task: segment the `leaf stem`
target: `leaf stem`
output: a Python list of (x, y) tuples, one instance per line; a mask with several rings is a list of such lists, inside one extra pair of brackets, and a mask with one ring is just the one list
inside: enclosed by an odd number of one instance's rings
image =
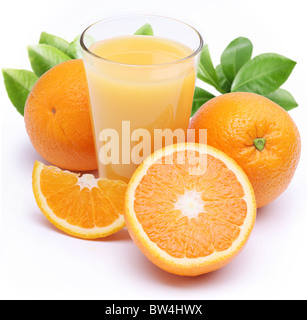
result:
[(253, 143), (257, 150), (262, 151), (263, 151), (266, 143), (266, 139), (264, 138), (256, 138), (258, 139), (254, 139), (253, 142)]

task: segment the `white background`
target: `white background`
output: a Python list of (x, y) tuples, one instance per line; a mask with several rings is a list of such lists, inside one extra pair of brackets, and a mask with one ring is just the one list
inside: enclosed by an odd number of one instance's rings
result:
[(31, 190), (31, 173), (35, 160), (42, 160), (32, 147), (25, 130), (23, 119), (14, 109), (6, 95), (3, 84), (0, 79), (1, 136), (1, 165), (2, 215), (0, 255), (0, 298), (7, 299), (205, 299), (307, 299), (307, 271), (306, 221), (307, 159), (306, 142), (307, 92), (306, 17), (305, 0), (277, 1), (196, 0), (174, 1), (159, 0), (147, 1), (101, 0), (71, 1), (55, 0), (50, 1), (12, 0), (1, 2), (0, 14), (1, 32), (0, 67), (30, 69), (25, 45), (37, 43), (41, 31), (52, 33), (71, 40), (91, 23), (106, 17), (126, 13), (145, 13), (165, 15), (185, 21), (198, 28), (209, 45), (215, 66), (219, 63), (220, 54), (226, 45), (237, 36), (248, 36), (254, 44), (254, 54), (273, 52), (283, 54), (299, 63), (284, 87), (292, 93), (301, 106), (290, 112), (300, 130), (303, 144), (301, 161), (293, 181), (285, 193), (275, 201), (259, 211), (255, 227), (248, 243), (241, 254), (226, 267), (210, 274), (194, 278), (184, 278), (165, 273), (150, 263), (142, 254), (130, 239), (126, 229), (104, 240), (84, 241), (70, 237), (57, 230), (46, 220), (37, 207)]

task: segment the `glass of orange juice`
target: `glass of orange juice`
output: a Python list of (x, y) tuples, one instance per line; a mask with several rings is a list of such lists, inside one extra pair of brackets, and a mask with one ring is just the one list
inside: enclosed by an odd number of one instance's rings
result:
[[(204, 43), (199, 32), (192, 27), (182, 22), (170, 18), (148, 15), (129, 15), (102, 20), (88, 27), (83, 33), (80, 39), (88, 84), (91, 108), (91, 116), (100, 177), (128, 181), (137, 167), (144, 158), (160, 147), (173, 142), (164, 136), (165, 130), (173, 132), (179, 129), (186, 133), (191, 111), (200, 52)], [(150, 25), (155, 35), (140, 35), (134, 33), (144, 25)], [(155, 141), (155, 133), (164, 139), (162, 144)]]

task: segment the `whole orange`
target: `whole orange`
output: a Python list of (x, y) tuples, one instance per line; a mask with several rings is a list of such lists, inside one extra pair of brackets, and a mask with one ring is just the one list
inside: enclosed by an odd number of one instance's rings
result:
[[(241, 166), (249, 178), (254, 189), (258, 208), (266, 205), (278, 197), (288, 186), (295, 172), (299, 161), (301, 148), (300, 137), (297, 127), (288, 113), (278, 105), (270, 100), (257, 94), (245, 92), (236, 92), (219, 96), (205, 103), (192, 118), (189, 127), (191, 129), (207, 129), (207, 144), (226, 153)], [(198, 142), (198, 135), (196, 130), (196, 139)]]
[(90, 117), (89, 100), (86, 76), (83, 61), (80, 59), (64, 62), (52, 68), (41, 77), (34, 86), (27, 99), (25, 108), (24, 117), (27, 132), (34, 147), (39, 154), (50, 163), (63, 169), (78, 171), (85, 171), (97, 169), (97, 164)]

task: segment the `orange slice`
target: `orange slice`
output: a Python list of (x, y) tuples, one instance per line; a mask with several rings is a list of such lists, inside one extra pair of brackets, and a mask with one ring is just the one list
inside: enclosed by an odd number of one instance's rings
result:
[(32, 177), (32, 183), (34, 195), (39, 208), (45, 216), (54, 226), (70, 235), (86, 239), (92, 239), (104, 237), (114, 233), (124, 227), (124, 203), (125, 193), (127, 185), (124, 182), (105, 179), (97, 179), (92, 175), (86, 174), (81, 177), (77, 174), (66, 171), (63, 171), (56, 167), (48, 166), (36, 161), (34, 167)]
[(210, 146), (191, 143), (184, 143), (167, 147), (156, 152), (147, 158), (134, 174), (129, 183), (126, 195), (125, 218), (130, 235), (141, 250), (154, 264), (167, 271), (175, 274), (193, 276), (213, 271), (226, 265), (241, 249), (246, 242), (254, 225), (256, 214), (256, 205), (254, 193), (250, 183), (244, 172), (232, 159), (222, 152)]

